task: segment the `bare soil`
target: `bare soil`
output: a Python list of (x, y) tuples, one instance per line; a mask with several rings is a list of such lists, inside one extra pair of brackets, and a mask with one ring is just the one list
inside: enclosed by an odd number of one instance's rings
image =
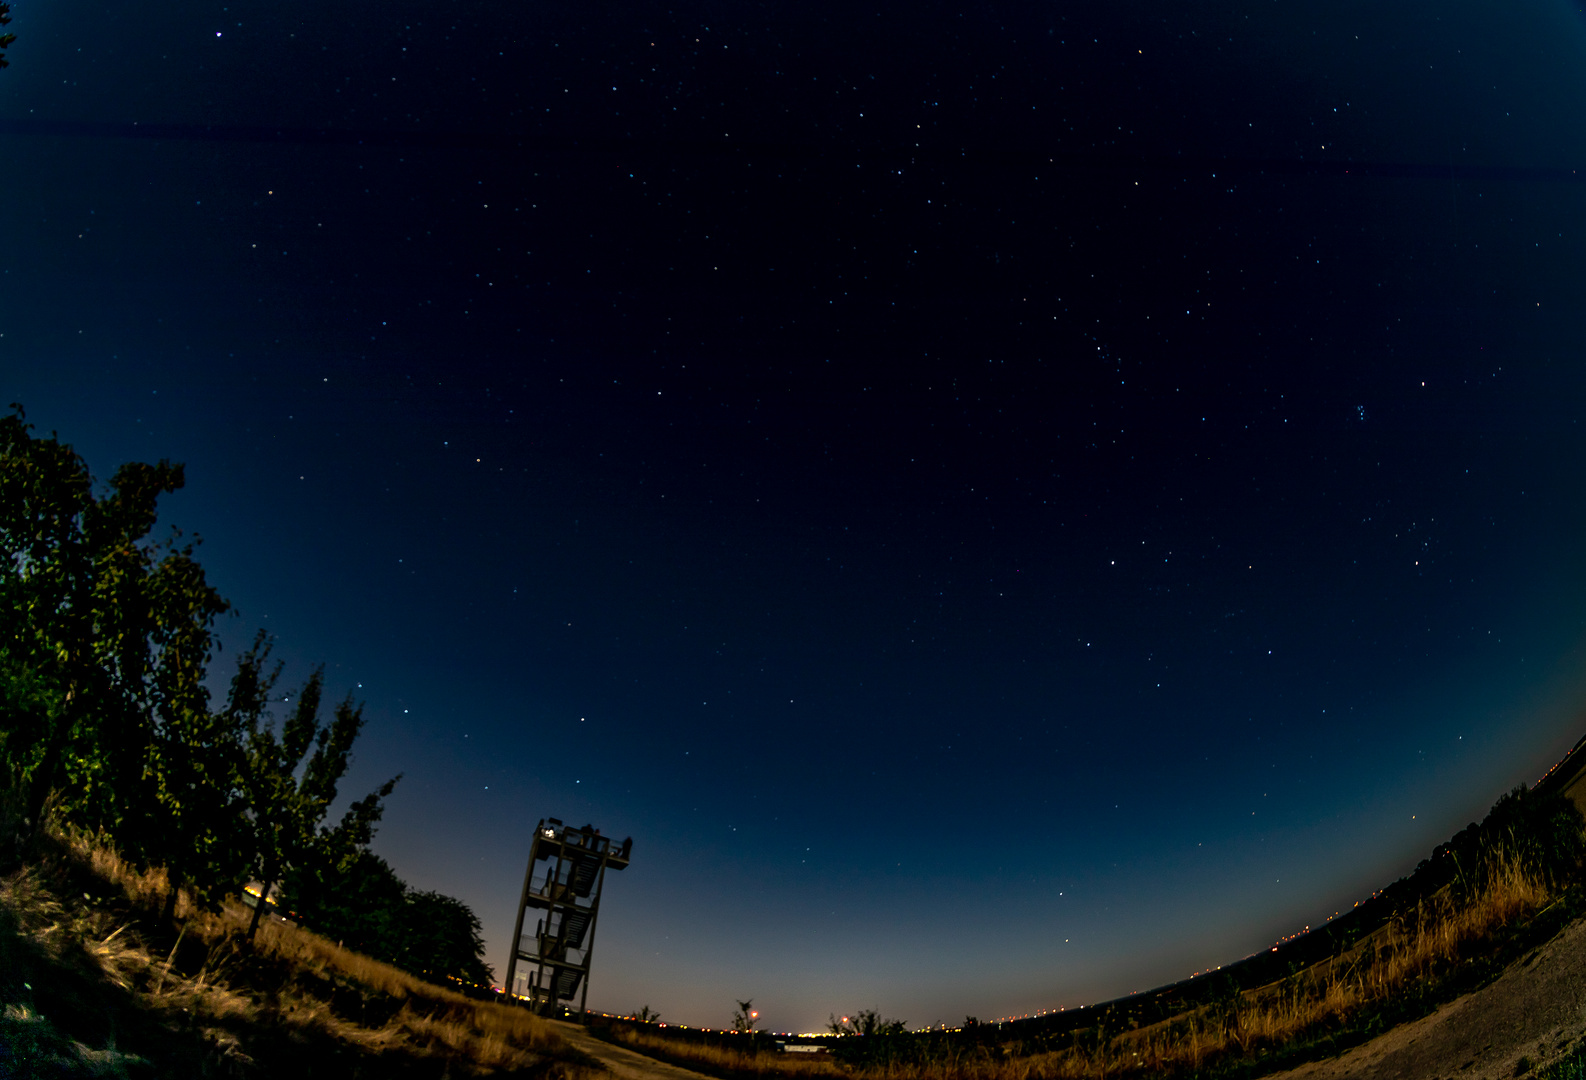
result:
[(1566, 1054), (1586, 1033), (1586, 920), (1581, 920), (1514, 965), (1487, 987), (1455, 1000), (1417, 1021), (1402, 1025), (1335, 1058), (1311, 1063), (1272, 1077), (1286, 1080), (1505, 1080), (1542, 1068)]

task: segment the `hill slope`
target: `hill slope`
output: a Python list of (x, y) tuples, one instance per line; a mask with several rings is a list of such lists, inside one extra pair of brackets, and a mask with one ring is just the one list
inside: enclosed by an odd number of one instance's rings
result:
[(370, 1078), (513, 1076), (550, 1080), (585, 1080), (601, 1068), (525, 1010), (474, 1000), (344, 950), (302, 929), (280, 922), (265, 923), (252, 947), (243, 940), (249, 910), (233, 903), (217, 914), (195, 910), (182, 896), (174, 925), (163, 920), (164, 875), (130, 870), (113, 852), (85, 840), (53, 835), (42, 838), (24, 866), (0, 879), (0, 1080), (76, 1076)]
[(1396, 1028), (1337, 1057), (1274, 1075), (1289, 1080), (1430, 1080), (1437, 1077), (1466, 1077), (1470, 1080), (1498, 1080), (1544, 1068), (1579, 1054), (1586, 1031), (1586, 920), (1580, 920), (1512, 966), (1488, 986), (1450, 1002), (1429, 1015)]

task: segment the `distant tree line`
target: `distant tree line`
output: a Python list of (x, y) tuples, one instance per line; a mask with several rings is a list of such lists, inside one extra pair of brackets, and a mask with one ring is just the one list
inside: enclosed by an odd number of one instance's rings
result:
[(1485, 884), (1489, 874), (1506, 860), (1556, 890), (1577, 882), (1586, 859), (1586, 834), (1581, 813), (1572, 801), (1557, 792), (1541, 793), (1522, 785), (1505, 794), (1493, 805), (1481, 823), (1471, 823), (1445, 843), (1438, 845), (1409, 878), (1396, 883), (1389, 890), (1419, 899), (1450, 885), (1457, 900), (1465, 901)]
[(832, 1013), (827, 1029), (834, 1035), (842, 1037), (831, 1048), (832, 1055), (846, 1065), (858, 1068), (881, 1067), (922, 1063), (929, 1060), (936, 1049), (934, 1041), (927, 1035), (912, 1035), (907, 1032), (905, 1020), (884, 1017), (876, 1008), (857, 1010), (840, 1018)]
[[(350, 804), (337, 822), (326, 821), (363, 724), (362, 707), (347, 696), (322, 716), (324, 673), (318, 669), (292, 694), (278, 692), (281, 666), (270, 659), (270, 642), (262, 632), (237, 659), (224, 702), (214, 703), (205, 681), (218, 648), (215, 623), (232, 608), (209, 583), (195, 555), (198, 538), (154, 538), (159, 498), (184, 486), (182, 465), (122, 464), (107, 485), (96, 484), (82, 458), (55, 437), (36, 438), (19, 404), (0, 419), (0, 816), (9, 834), (0, 861), (14, 861), (50, 815), (104, 837), (137, 866), (166, 868), (168, 917), (181, 887), (211, 909), (255, 878), (308, 926), (361, 951), (438, 982), (450, 976), (488, 984), (479, 920), (455, 898), (410, 889), (368, 847), (397, 777)], [(252, 939), (265, 904), (259, 903), (247, 933)], [(271, 710), (289, 705), (279, 722)]]

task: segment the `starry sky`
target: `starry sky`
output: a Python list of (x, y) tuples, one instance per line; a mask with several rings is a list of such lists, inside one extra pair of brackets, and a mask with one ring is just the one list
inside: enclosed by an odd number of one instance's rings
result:
[(874, 1006), (913, 1025), (1022, 1014), (1141, 990), (1237, 958), (1323, 919), (1400, 875), (1514, 784), (1534, 780), (1586, 730), (1582, 292), (1586, 256), (1586, 15), (1573, 3), (1050, 3), (365, 2), (312, 7), (178, 0), (155, 9), (85, 0), (15, 0), (11, 67), (0, 74), (0, 391), (79, 449), (102, 478), (124, 459), (185, 461), (189, 486), (167, 501), (164, 521), (200, 535), (209, 576), (234, 604), (218, 669), (262, 626), (299, 680), (318, 662), (369, 716), (347, 793), (403, 773), (374, 846), (410, 884), (459, 896), (478, 912), (500, 977), (533, 822), (548, 815), (635, 839), (632, 867), (608, 881), (589, 1004), (719, 1027), (751, 996), (772, 1029), (812, 1030), (833, 1013)]

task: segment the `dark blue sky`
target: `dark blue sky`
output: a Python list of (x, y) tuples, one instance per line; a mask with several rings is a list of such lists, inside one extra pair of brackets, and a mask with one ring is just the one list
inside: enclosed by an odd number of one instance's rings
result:
[(1585, 731), (1582, 296), (1586, 215), (1586, 19), (1571, 4), (1221, 5), (794, 5), (348, 4), (333, 12), (183, 1), (158, 11), (17, 2), (12, 67), (1, 74), (0, 391), (79, 448), (102, 477), (127, 458), (184, 460), (190, 480), (164, 518), (204, 537), (203, 562), (239, 613), (225, 628), (232, 649), (264, 626), (300, 679), (317, 661), (368, 706), (351, 792), (404, 772), (374, 846), (411, 884), (460, 896), (481, 915), (501, 975), (531, 824), (547, 814), (635, 838), (633, 866), (609, 884), (590, 1005), (718, 1026), (750, 995), (773, 1028), (812, 1029), (833, 1013), (871, 1005), (916, 1024), (1028, 1012), (1144, 988), (1247, 954), (1396, 878), (1513, 784), (1535, 779)]

